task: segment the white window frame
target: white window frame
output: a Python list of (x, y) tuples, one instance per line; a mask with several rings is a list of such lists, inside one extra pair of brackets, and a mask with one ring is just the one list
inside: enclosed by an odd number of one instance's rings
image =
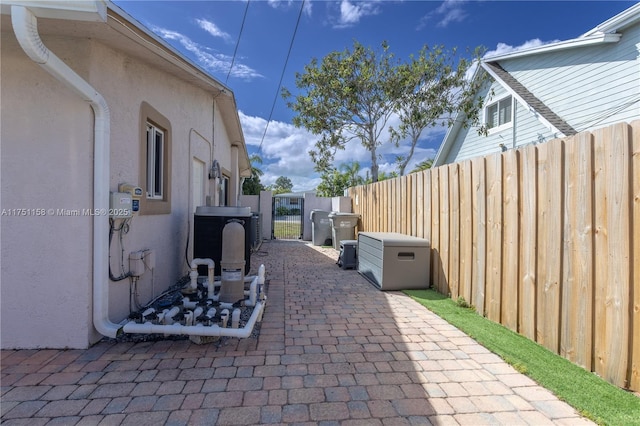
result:
[(147, 199), (164, 199), (164, 165), (165, 131), (147, 121)]
[[(483, 121), (487, 127), (489, 134), (513, 127), (514, 101), (513, 97), (509, 94), (500, 98), (495, 101), (488, 104), (484, 109), (484, 117)], [(510, 112), (508, 121), (502, 123), (498, 122), (498, 125), (493, 127), (489, 127), (490, 123), (490, 118), (491, 114), (489, 112), (490, 108), (495, 107), (497, 108), (498, 121), (500, 121), (500, 110), (501, 104), (506, 103), (504, 102), (508, 101), (510, 106)]]
[(222, 175), (220, 181), (220, 191), (219, 206), (228, 206), (229, 204), (228, 196), (229, 196), (230, 183), (230, 179), (227, 175), (223, 174)]

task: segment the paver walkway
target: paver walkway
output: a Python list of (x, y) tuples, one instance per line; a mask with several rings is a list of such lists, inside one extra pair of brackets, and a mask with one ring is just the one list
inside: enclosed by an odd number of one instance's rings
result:
[(269, 281), (268, 303), (258, 339), (227, 339), (217, 344), (196, 345), (187, 340), (132, 343), (102, 342), (87, 350), (3, 350), (1, 362), (1, 423), (5, 425), (162, 425), (311, 424), (380, 425), (386, 424), (478, 425), (483, 424), (576, 425), (591, 424), (574, 410), (452, 326), (401, 293), (378, 291), (355, 271), (339, 269), (335, 264), (338, 252), (293, 241), (264, 242), (259, 252), (252, 255), (252, 265), (265, 264)]

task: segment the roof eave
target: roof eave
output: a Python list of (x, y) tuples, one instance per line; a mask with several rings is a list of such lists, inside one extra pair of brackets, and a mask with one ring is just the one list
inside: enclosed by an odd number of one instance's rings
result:
[(617, 15), (600, 24), (591, 30), (582, 35), (584, 37), (599, 33), (608, 33), (615, 32), (630, 25), (631, 25), (640, 20), (640, 3), (638, 3), (633, 6), (623, 11)]
[(615, 43), (619, 41), (621, 37), (621, 34), (613, 33), (599, 33), (583, 37), (559, 42), (553, 43), (538, 47), (520, 50), (500, 55), (490, 56), (483, 58), (486, 61), (498, 61), (552, 52), (605, 43)]

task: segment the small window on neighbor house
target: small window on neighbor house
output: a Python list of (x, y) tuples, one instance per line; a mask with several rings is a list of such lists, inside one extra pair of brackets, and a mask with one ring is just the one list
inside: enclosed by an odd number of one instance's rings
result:
[(298, 198), (292, 198), (289, 200), (289, 204), (292, 205), (298, 205), (299, 203), (299, 202)]
[(492, 129), (512, 123), (512, 97), (509, 96), (488, 105), (485, 110), (485, 122), (488, 129)]
[(163, 172), (164, 157), (165, 131), (147, 122), (147, 186), (147, 198), (156, 199), (163, 199), (164, 195), (164, 170)]

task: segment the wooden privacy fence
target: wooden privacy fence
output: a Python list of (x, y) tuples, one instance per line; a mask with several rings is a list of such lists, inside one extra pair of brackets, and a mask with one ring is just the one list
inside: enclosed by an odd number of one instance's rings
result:
[(358, 231), (398, 232), (428, 239), (431, 243), (431, 286), (454, 299), (461, 297), (475, 306), (477, 312), (518, 332), (619, 386), (640, 391), (640, 120), (566, 138), (448, 165), (394, 179), (349, 189), (354, 212), (361, 215)]

